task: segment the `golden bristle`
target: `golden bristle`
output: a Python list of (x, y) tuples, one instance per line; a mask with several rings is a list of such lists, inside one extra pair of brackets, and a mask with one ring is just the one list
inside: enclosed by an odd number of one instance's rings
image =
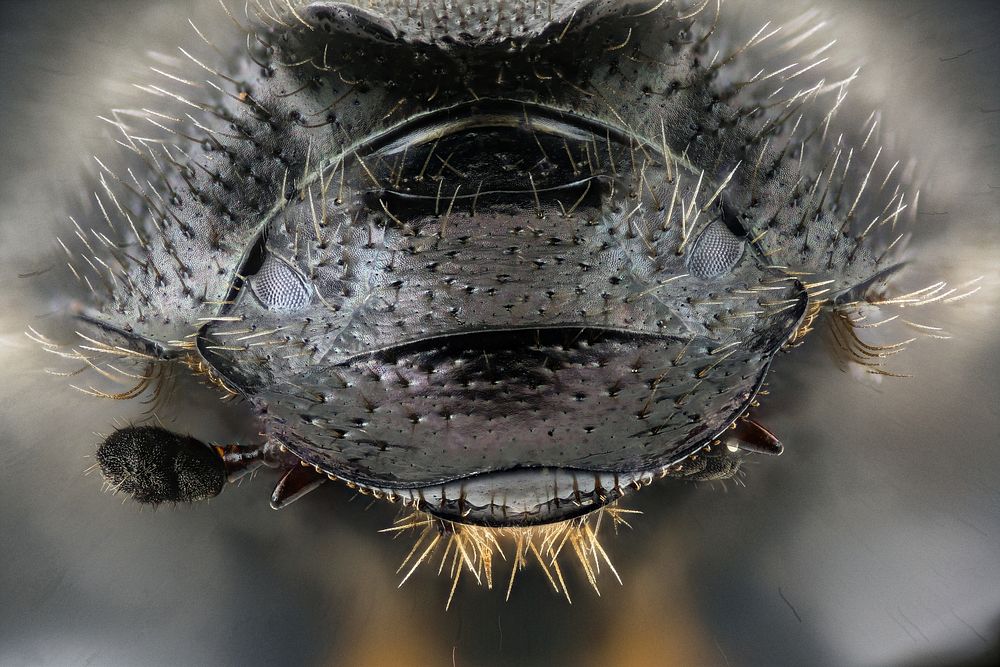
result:
[[(82, 363), (76, 369), (67, 372), (48, 370), (51, 375), (73, 377), (91, 371), (110, 383), (129, 387), (121, 391), (109, 391), (93, 385), (82, 386), (70, 385), (75, 389), (94, 397), (121, 401), (132, 400), (149, 393), (150, 397), (145, 402), (150, 404), (150, 412), (156, 408), (172, 388), (173, 377), (168, 366), (155, 356), (136, 350), (103, 342), (76, 331), (83, 343), (74, 346), (57, 343), (30, 327), (26, 333), (29, 339), (40, 345), (44, 351), (61, 359)], [(131, 369), (122, 368), (121, 363), (133, 365)]]
[(238, 396), (238, 393), (228, 386), (225, 382), (199, 354), (195, 353), (190, 353), (181, 357), (181, 361), (196, 375), (203, 377), (213, 386), (223, 392), (222, 400), (229, 400)]
[(612, 504), (578, 518), (546, 525), (522, 527), (489, 527), (459, 523), (439, 518), (420, 510), (415, 510), (399, 519), (393, 527), (380, 531), (396, 534), (419, 531), (416, 542), (396, 572), (406, 572), (399, 586), (403, 585), (422, 564), (429, 562), (443, 544), (443, 550), (437, 569), (439, 575), (447, 569), (452, 583), (445, 609), (450, 607), (463, 570), (489, 589), (493, 588), (493, 567), (496, 555), (512, 564), (505, 597), (509, 599), (517, 574), (531, 563), (537, 563), (555, 592), (572, 602), (560, 560), (564, 552), (569, 552), (582, 569), (589, 584), (600, 595), (598, 580), (603, 564), (621, 585), (621, 580), (600, 540), (600, 535), (605, 515), (610, 519), (611, 527), (615, 532), (620, 525), (630, 526), (624, 516), (641, 512), (624, 509)]
[(894, 377), (909, 377), (883, 369), (884, 364), (886, 359), (902, 352), (916, 339), (912, 338), (885, 345), (873, 345), (865, 342), (858, 333), (858, 329), (865, 327), (844, 311), (834, 311), (831, 320), (830, 332), (834, 343), (842, 356), (845, 360), (860, 365), (866, 372), (874, 375)]
[(816, 300), (810, 299), (806, 312), (801, 323), (796, 330), (785, 344), (784, 349), (790, 349), (800, 346), (808, 335), (814, 328), (817, 319), (822, 312), (827, 300)]

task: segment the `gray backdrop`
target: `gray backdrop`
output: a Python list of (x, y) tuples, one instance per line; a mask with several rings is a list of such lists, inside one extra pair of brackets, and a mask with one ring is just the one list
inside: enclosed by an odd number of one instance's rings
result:
[[(425, 571), (397, 591), (394, 571), (410, 543), (377, 533), (395, 514), (332, 485), (278, 514), (267, 507), (272, 477), (260, 477), (203, 506), (149, 511), (101, 493), (98, 476), (84, 476), (98, 431), (108, 432), (114, 418), (139, 418), (143, 406), (91, 400), (41, 372), (50, 362), (21, 334), (28, 323), (43, 327), (54, 304), (33, 287), (52, 281), (53, 271), (31, 280), (17, 277), (52, 265), (48, 250), (94, 152), (105, 152), (106, 127), (96, 119), (142, 75), (145, 53), (197, 42), (184, 19), (217, 25), (221, 10), (211, 1), (9, 0), (0, 4), (0, 316), (0, 611), (0, 664), (174, 665), (178, 664), (523, 665), (895, 665), (994, 664), (1000, 629), (1000, 462), (996, 312), (1000, 239), (1000, 84), (1000, 6), (991, 2), (908, 0), (823, 3), (837, 25), (841, 53), (865, 62), (866, 76), (853, 90), (850, 103), (881, 106), (900, 143), (919, 159), (930, 182), (922, 197), (917, 254), (926, 260), (918, 279), (964, 280), (982, 274), (987, 289), (961, 307), (940, 313), (956, 340), (920, 342), (895, 367), (916, 377), (864, 385), (836, 369), (819, 338), (777, 363), (763, 414), (788, 447), (785, 456), (752, 467), (746, 489), (659, 485), (639, 493), (632, 505), (646, 513), (609, 545), (626, 585), (605, 583), (600, 599), (577, 577), (573, 606), (552, 594), (537, 571), (523, 576), (508, 604), (499, 593), (462, 586), (451, 612), (443, 610), (448, 585)], [(177, 428), (220, 440), (247, 429), (237, 414), (220, 423), (214, 394), (193, 388), (163, 418)], [(803, 10), (808, 2), (732, 2), (727, 10), (755, 25), (769, 12), (787, 17)]]

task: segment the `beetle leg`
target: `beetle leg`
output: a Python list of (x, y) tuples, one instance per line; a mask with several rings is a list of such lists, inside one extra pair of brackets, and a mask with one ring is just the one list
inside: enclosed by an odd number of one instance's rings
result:
[(730, 436), (734, 442), (733, 444), (741, 450), (753, 453), (776, 456), (782, 454), (784, 448), (778, 438), (767, 429), (751, 418), (744, 418), (737, 421), (734, 425), (734, 429)]
[(297, 465), (286, 472), (275, 487), (271, 500), (272, 509), (281, 509), (314, 490), (328, 480), (327, 476), (305, 465)]

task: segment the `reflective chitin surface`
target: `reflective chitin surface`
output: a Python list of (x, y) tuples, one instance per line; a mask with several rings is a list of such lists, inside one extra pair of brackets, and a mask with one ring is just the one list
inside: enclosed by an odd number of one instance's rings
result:
[[(864, 185), (870, 155), (861, 136), (834, 142), (827, 115), (843, 96), (850, 70), (806, 83), (818, 54), (784, 76), (754, 75), (739, 59), (762, 43), (760, 35), (741, 48), (715, 39), (714, 14), (689, 3), (593, 2), (458, 5), (442, 13), (384, 3), (370, 11), (339, 3), (316, 2), (254, 20), (250, 48), (218, 70), (192, 55), (193, 64), (218, 79), (203, 91), (212, 101), (192, 101), (187, 75), (166, 71), (168, 83), (150, 85), (152, 111), (115, 111), (111, 118), (134, 163), (107, 170), (79, 239), (64, 242), (72, 273), (91, 294), (77, 308), (85, 342), (66, 354), (124, 382), (186, 363), (250, 404), (266, 442), (276, 467), (357, 484), (461, 523), (540, 524), (585, 514), (654, 479), (706, 459), (705, 449), (751, 408), (772, 359), (805, 320), (807, 309), (874, 293), (899, 263), (882, 228), (909, 206), (904, 184), (885, 172), (887, 196)], [(138, 473), (116, 473), (125, 443), (105, 447), (97, 458), (110, 484), (131, 493)], [(885, 206), (867, 239), (856, 221)], [(808, 33), (792, 30), (776, 50), (809, 40)], [(177, 104), (196, 110), (178, 120)]]
[[(249, 499), (259, 481), (202, 509), (139, 515), (80, 483), (80, 471), (88, 465), (78, 431), (110, 423), (119, 409), (54, 389), (49, 379), (32, 377), (44, 362), (20, 344), (18, 324), (9, 322), (9, 382), (11, 446), (4, 524), (14, 526), (4, 584), (14, 601), (3, 624), (10, 662), (164, 662), (179, 659), (243, 662), (249, 658), (445, 662), (454, 654), (458, 663), (556, 660), (744, 664), (812, 661), (833, 664), (886, 664), (954, 651), (971, 655), (995, 634), (996, 526), (995, 384), (989, 371), (994, 341), (974, 327), (992, 307), (991, 296), (950, 317), (960, 340), (901, 356), (896, 369), (919, 377), (863, 388), (839, 373), (820, 351), (801, 349), (780, 364), (763, 411), (790, 448), (783, 459), (752, 469), (748, 488), (724, 495), (695, 487), (647, 489), (634, 500), (648, 515), (613, 545), (628, 585), (622, 591), (605, 588), (603, 601), (578, 594), (575, 606), (547, 609), (543, 580), (526, 578), (507, 607), (492, 597), (464, 596), (447, 618), (440, 615), (441, 590), (426, 579), (391, 594), (393, 565), (406, 549), (373, 534), (373, 527), (392, 518), (382, 507), (360, 517), (337, 490), (298, 505), (291, 516), (273, 517)], [(869, 95), (891, 76), (900, 98), (879, 96), (931, 173), (923, 198), (926, 242), (949, 279), (990, 272), (994, 165), (976, 147), (990, 144), (994, 89), (976, 85), (977, 70), (990, 62), (984, 18), (908, 4), (859, 30), (857, 53), (869, 57), (874, 82), (851, 93)], [(19, 16), (32, 56), (4, 74), (23, 95), (4, 104), (8, 125), (26, 128), (11, 145), (17, 161), (5, 179), (4, 234), (9, 250), (33, 246), (45, 225), (65, 207), (51, 204), (52, 173), (70, 174), (94, 127), (77, 117), (105, 111), (106, 95), (57, 85), (50, 70), (69, 69), (101, 81), (98, 70), (121, 57), (122, 45), (106, 46), (115, 11), (82, 24), (60, 7)], [(182, 419), (166, 425), (214, 440), (231, 439), (238, 428), (218, 423), (213, 396), (206, 391), (170, 409)], [(245, 644), (221, 639), (217, 618), (235, 618), (243, 614), (234, 629), (266, 618), (274, 633)], [(67, 408), (60, 419), (40, 423), (29, 393)], [(9, 259), (9, 274), (33, 272), (46, 262)], [(143, 17), (153, 23), (177, 25), (192, 8), (180, 8), (177, 15)], [(764, 16), (748, 8), (743, 38), (751, 36)], [(37, 313), (45, 308), (14, 295), (19, 313)], [(911, 137), (931, 134), (942, 138), (922, 146)], [(147, 78), (122, 66), (118, 79)], [(148, 641), (124, 639), (149, 626)], [(924, 64), (907, 70), (904, 53)], [(186, 40), (172, 34), (161, 49)], [(412, 614), (427, 599), (431, 613)]]

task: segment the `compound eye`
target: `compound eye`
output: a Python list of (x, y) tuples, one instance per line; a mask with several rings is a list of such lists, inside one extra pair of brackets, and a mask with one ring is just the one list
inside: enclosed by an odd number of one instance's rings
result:
[(743, 239), (735, 235), (723, 221), (715, 220), (705, 227), (695, 242), (689, 256), (688, 263), (690, 273), (699, 279), (708, 279), (715, 278), (731, 270), (740, 260), (744, 251), (744, 243)]
[(311, 291), (303, 276), (285, 262), (273, 256), (267, 256), (261, 265), (259, 271), (250, 277), (249, 281), (252, 292), (264, 307), (273, 311), (292, 311), (304, 308), (311, 301)]

